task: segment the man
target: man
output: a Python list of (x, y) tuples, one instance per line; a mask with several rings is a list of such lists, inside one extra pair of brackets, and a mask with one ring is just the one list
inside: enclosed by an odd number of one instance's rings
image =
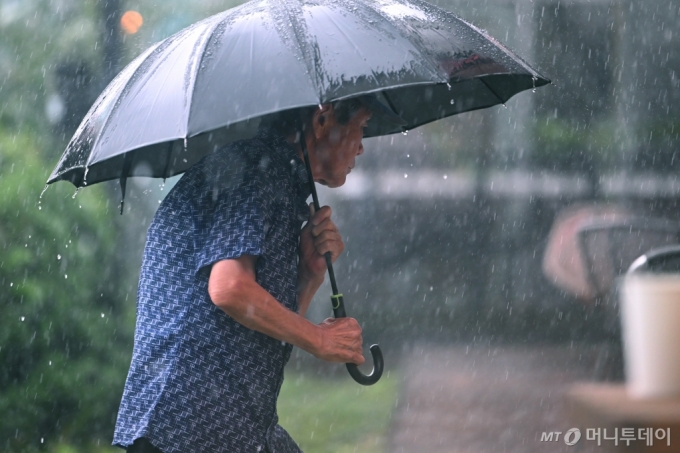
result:
[(139, 286), (134, 352), (117, 420), (114, 444), (135, 452), (189, 453), (194, 452), (299, 452), (298, 446), (277, 423), (276, 401), (283, 379), (283, 369), (295, 345), (326, 361), (363, 364), (361, 328), (353, 318), (328, 319), (316, 326), (304, 318), (311, 299), (323, 281), (326, 269), (324, 254), (329, 251), (334, 262), (345, 247), (327, 205), (315, 213), (305, 202), (310, 193), (297, 130), (303, 125), (314, 180), (329, 187), (341, 187), (363, 149), (363, 131), (374, 111), (394, 117), (393, 112), (370, 96), (276, 116), (265, 123), (253, 139), (237, 142), (211, 154), (188, 170), (162, 203), (149, 229)]

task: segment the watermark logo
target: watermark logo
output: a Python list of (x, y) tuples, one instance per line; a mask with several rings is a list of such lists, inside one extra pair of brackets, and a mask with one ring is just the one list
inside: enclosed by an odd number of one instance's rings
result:
[[(624, 444), (628, 447), (634, 442), (643, 443), (647, 446), (653, 446), (655, 441), (665, 441), (666, 447), (671, 447), (671, 436), (670, 427), (665, 428), (639, 427), (610, 427), (606, 428), (586, 428), (585, 441), (590, 441), (597, 442), (597, 446), (601, 446), (603, 442), (612, 441), (615, 447)], [(576, 428), (572, 428), (565, 432), (560, 431), (542, 432), (540, 439), (541, 442), (560, 442), (561, 439), (567, 446), (575, 446), (581, 439), (582, 435), (580, 429)]]
[(571, 446), (575, 445), (580, 439), (581, 437), (581, 433), (579, 429), (577, 428), (570, 428), (565, 434), (563, 438), (566, 445)]
[(562, 436), (563, 432), (558, 431), (548, 432), (542, 432), (541, 437), (541, 442), (559, 442), (561, 436), (565, 444), (569, 446), (573, 446), (579, 441), (581, 437), (581, 431), (577, 428), (572, 428), (564, 433), (564, 436)]

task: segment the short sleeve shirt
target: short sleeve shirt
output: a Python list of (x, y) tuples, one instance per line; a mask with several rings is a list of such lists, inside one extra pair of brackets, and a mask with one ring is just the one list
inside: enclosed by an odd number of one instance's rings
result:
[(300, 228), (309, 215), (306, 202), (309, 192), (304, 165), (293, 148), (273, 130), (262, 128), (254, 138), (234, 143), (206, 157), (188, 170), (161, 204), (149, 228), (138, 290), (136, 327), (132, 360), (118, 416), (113, 443), (124, 448), (143, 436), (165, 453), (220, 452), (299, 452), (297, 445), (278, 424), (276, 401), (283, 379), (283, 369), (291, 354), (292, 346), (241, 325), (212, 303), (207, 290), (210, 269), (213, 263), (247, 254), (256, 256), (256, 281), (288, 310), (297, 311), (297, 267)]

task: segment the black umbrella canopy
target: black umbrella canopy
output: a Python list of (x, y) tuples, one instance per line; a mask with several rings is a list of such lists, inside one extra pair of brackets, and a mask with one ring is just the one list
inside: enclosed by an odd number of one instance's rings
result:
[(47, 183), (66, 180), (79, 187), (107, 180), (135, 176), (168, 177), (184, 172), (200, 158), (231, 140), (252, 136), (262, 117), (273, 113), (373, 93), (408, 122), (403, 128), (374, 116), (367, 130), (366, 137), (391, 134), (459, 113), (504, 103), (518, 92), (551, 83), (513, 53), (482, 30), (426, 2), (415, 0), (254, 0), (194, 24), (150, 48), (128, 65), (110, 84), (88, 112)]

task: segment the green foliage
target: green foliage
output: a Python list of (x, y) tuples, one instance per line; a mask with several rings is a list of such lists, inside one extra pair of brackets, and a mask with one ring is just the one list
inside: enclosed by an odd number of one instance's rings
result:
[(131, 328), (130, 309), (120, 303), (121, 264), (117, 262), (115, 245), (117, 236), (114, 213), (107, 206), (107, 197), (100, 186), (91, 188), (72, 199), (74, 188), (66, 183), (58, 183), (39, 198), (51, 164), (41, 159), (37, 142), (30, 133), (12, 135), (0, 128), (0, 311), (3, 315), (0, 335), (0, 451), (29, 452), (60, 443), (79, 445), (95, 443), (109, 444), (131, 350)]
[(281, 424), (299, 444), (303, 451), (310, 453), (337, 452), (376, 453), (386, 451), (386, 442), (391, 415), (395, 406), (397, 395), (397, 379), (393, 376), (385, 376), (373, 386), (365, 387), (358, 385), (348, 375), (338, 379), (323, 379), (299, 373), (293, 374), (287, 372), (278, 402), (278, 411)]

